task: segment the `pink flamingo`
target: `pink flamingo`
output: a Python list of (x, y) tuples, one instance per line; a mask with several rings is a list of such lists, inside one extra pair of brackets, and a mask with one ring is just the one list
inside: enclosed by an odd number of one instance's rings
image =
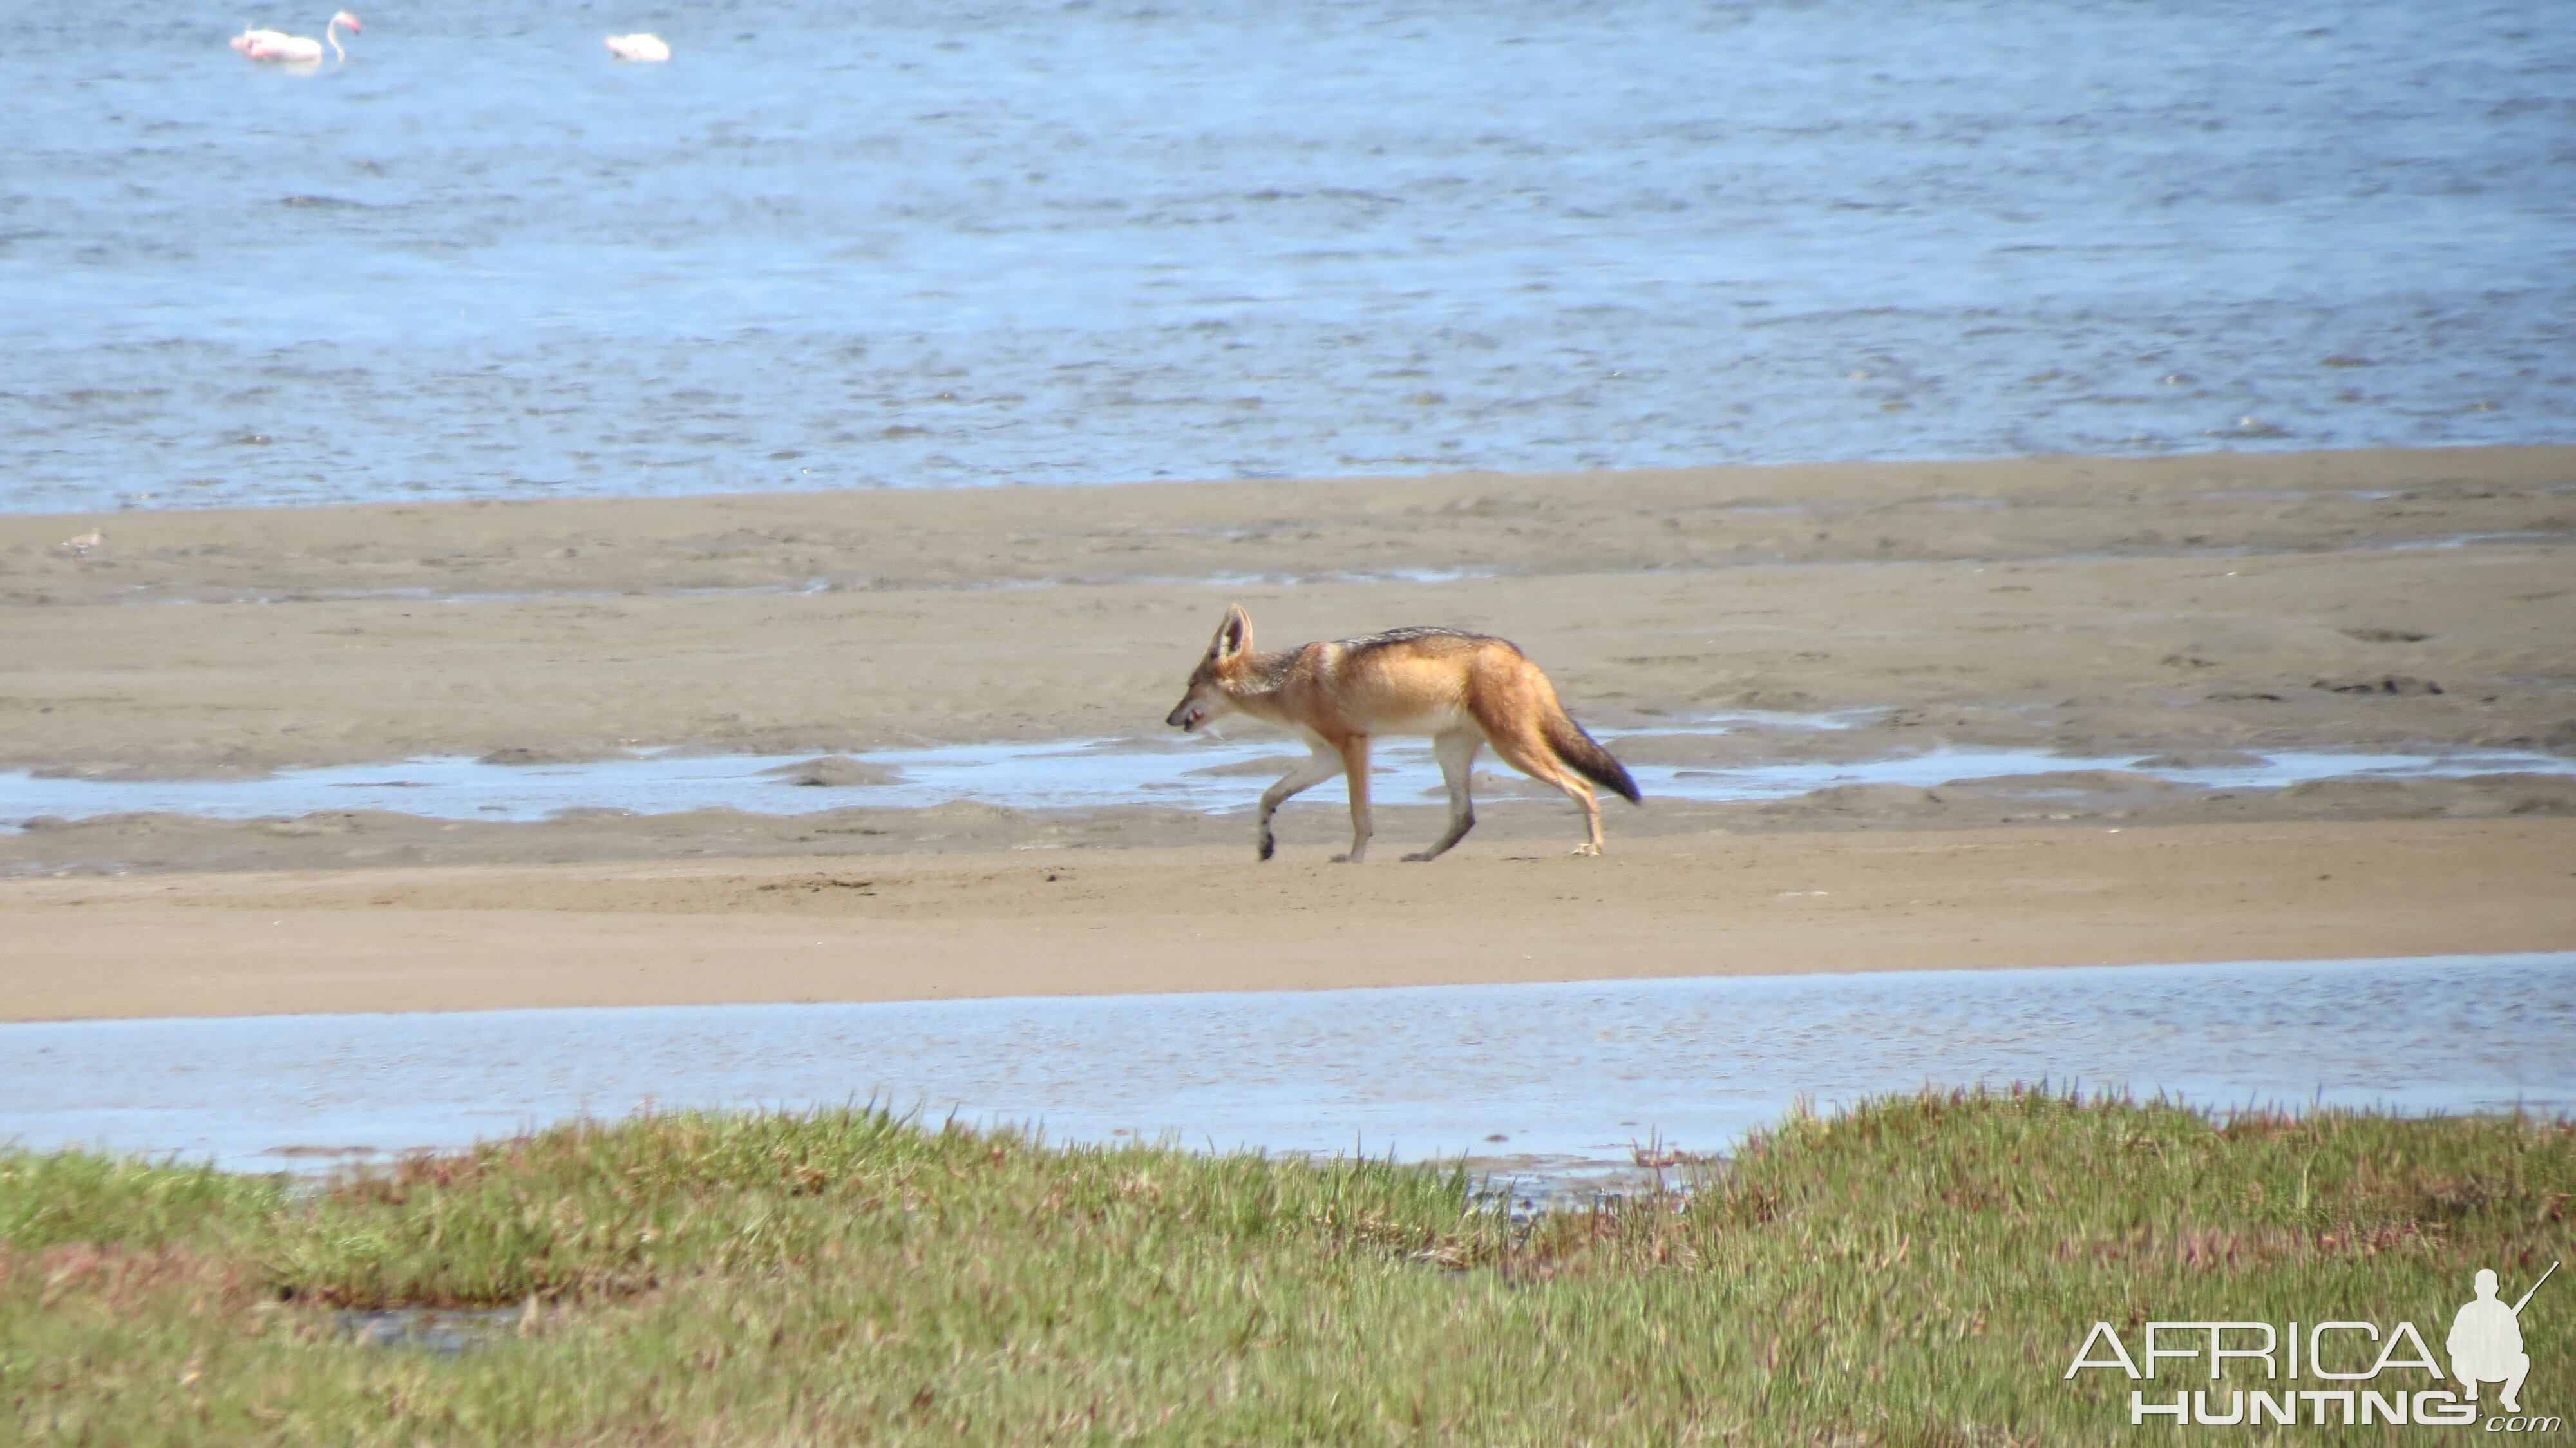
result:
[[(272, 30), (247, 28), (243, 34), (230, 39), (229, 44), (250, 60), (303, 66), (316, 65), (323, 59), (323, 42)], [(334, 14), (326, 27), (326, 40), (338, 59), (345, 60), (347, 54), (337, 35), (337, 29), (345, 24), (354, 34), (364, 29), (358, 18), (344, 10)]]
[(649, 33), (607, 36), (605, 40), (606, 47), (616, 59), (633, 62), (667, 62), (672, 55), (669, 46), (657, 36)]

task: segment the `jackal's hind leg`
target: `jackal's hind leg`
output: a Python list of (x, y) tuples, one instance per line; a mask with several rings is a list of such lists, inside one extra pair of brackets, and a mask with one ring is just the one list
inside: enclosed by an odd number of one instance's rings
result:
[(1449, 828), (1442, 838), (1428, 849), (1403, 856), (1406, 862), (1425, 862), (1436, 858), (1454, 846), (1475, 824), (1471, 795), (1472, 763), (1484, 741), (1480, 730), (1471, 727), (1435, 735), (1434, 750), (1446, 784), (1450, 810)]
[(1265, 862), (1273, 857), (1275, 848), (1271, 817), (1285, 800), (1343, 771), (1343, 761), (1340, 754), (1318, 743), (1309, 757), (1262, 794), (1257, 817), (1257, 858)]
[(1370, 797), (1370, 735), (1358, 734), (1345, 739), (1341, 746), (1341, 767), (1347, 781), (1350, 812), (1353, 830), (1353, 843), (1349, 853), (1332, 857), (1335, 863), (1362, 864), (1373, 830), (1373, 821)]
[(1522, 772), (1560, 790), (1580, 808), (1586, 820), (1588, 839), (1570, 853), (1579, 857), (1596, 857), (1602, 855), (1603, 839), (1598, 801), (1586, 781), (1561, 763), (1554, 752), (1537, 739), (1497, 736), (1491, 738), (1497, 754)]
[(1600, 812), (1597, 799), (1592, 790), (1580, 780), (1570, 778), (1558, 784), (1577, 804), (1585, 814), (1589, 839), (1569, 852), (1576, 857), (1600, 857), (1603, 853), (1603, 841)]

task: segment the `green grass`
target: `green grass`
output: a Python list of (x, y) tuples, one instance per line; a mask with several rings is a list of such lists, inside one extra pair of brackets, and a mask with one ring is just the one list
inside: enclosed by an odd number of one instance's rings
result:
[[(2054, 1444), (2222, 1437), (2253, 1442), (2408, 1441), (2442, 1429), (2129, 1428), (2125, 1379), (2060, 1380), (2090, 1323), (2160, 1320), (2412, 1320), (2436, 1348), (2477, 1267), (2498, 1268), (2511, 1295), (2575, 1249), (2576, 1128), (2528, 1119), (2238, 1116), (2023, 1094), (1892, 1098), (1835, 1118), (1791, 1118), (1690, 1194), (1516, 1226), (1466, 1209), (1459, 1175), (1366, 1162), (1327, 1165), (1139, 1148), (1055, 1148), (853, 1110), (804, 1117), (675, 1115), (550, 1131), (293, 1194), (276, 1182), (69, 1154), (0, 1156), (0, 1438), (39, 1443), (855, 1444), (860, 1443)], [(336, 1309), (390, 1304), (511, 1305), (518, 1329), (453, 1357), (347, 1342)], [(2525, 1312), (2529, 1410), (2576, 1409), (2576, 1285), (2563, 1274)]]

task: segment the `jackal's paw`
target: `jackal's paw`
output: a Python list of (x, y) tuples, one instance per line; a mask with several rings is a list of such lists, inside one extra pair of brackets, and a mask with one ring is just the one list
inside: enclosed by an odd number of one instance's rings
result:
[(1402, 862), (1412, 863), (1427, 862), (1436, 858), (1435, 853), (1426, 851), (1405, 854), (1401, 858)]
[(1273, 858), (1275, 851), (1275, 843), (1273, 839), (1265, 835), (1257, 842), (1257, 859), (1261, 861), (1267, 861)]
[(1575, 848), (1569, 853), (1574, 857), (1600, 857), (1603, 852), (1599, 846), (1588, 842)]
[(1330, 856), (1330, 863), (1357, 864), (1363, 862), (1363, 856), (1352, 853), (1343, 853)]

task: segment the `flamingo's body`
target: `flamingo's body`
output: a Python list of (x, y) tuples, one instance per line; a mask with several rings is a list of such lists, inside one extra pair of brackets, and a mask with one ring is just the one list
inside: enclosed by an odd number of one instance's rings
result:
[(607, 36), (605, 41), (606, 47), (616, 59), (634, 62), (667, 62), (671, 56), (670, 47), (657, 36), (648, 33)]
[(230, 38), (229, 44), (250, 60), (300, 66), (317, 65), (323, 58), (325, 40), (338, 59), (347, 59), (336, 32), (344, 25), (354, 33), (364, 29), (358, 18), (344, 10), (334, 14), (326, 27), (325, 39), (321, 41), (267, 29), (246, 29), (244, 34)]

